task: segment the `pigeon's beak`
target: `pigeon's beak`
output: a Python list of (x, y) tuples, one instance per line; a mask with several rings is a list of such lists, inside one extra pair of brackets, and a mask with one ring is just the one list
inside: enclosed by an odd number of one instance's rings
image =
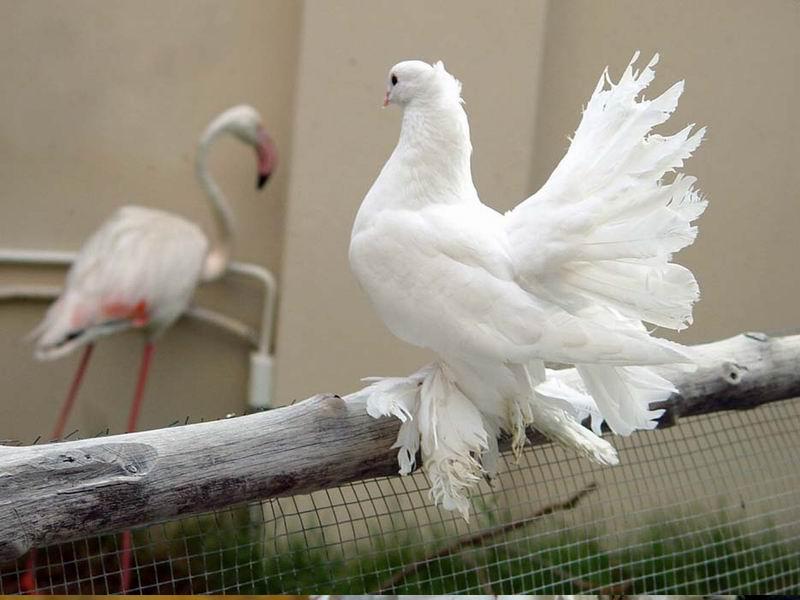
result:
[(386, 91), (384, 100), (382, 106), (384, 108), (386, 108), (390, 103), (390, 92), (388, 91)]
[(257, 178), (257, 189), (261, 189), (264, 187), (277, 164), (277, 151), (273, 141), (263, 128), (259, 128), (257, 135), (257, 142), (256, 146), (258, 177)]

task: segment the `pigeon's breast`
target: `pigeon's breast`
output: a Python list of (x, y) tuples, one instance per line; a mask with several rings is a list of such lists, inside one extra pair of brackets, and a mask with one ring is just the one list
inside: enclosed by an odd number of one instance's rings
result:
[(376, 214), (364, 216), (360, 212), (361, 224), (357, 221), (351, 240), (349, 254), (351, 269), (383, 320), (394, 334), (412, 344), (422, 345), (422, 341), (415, 333), (415, 325), (424, 316), (411, 308), (419, 299), (425, 268), (420, 246), (425, 240), (416, 239), (411, 230), (403, 225), (409, 215), (396, 214), (398, 211), (382, 211)]
[(506, 303), (525, 295), (514, 282), (507, 256), (500, 250), (490, 223), (471, 219), (467, 211), (453, 207), (431, 207), (425, 210), (384, 210), (372, 215), (367, 225), (356, 229), (351, 240), (350, 259), (352, 269), (382, 319), (393, 334), (407, 342), (447, 355), (474, 354), (504, 356), (517, 327), (509, 327), (507, 332), (499, 331), (492, 323), (506, 318), (496, 312)]

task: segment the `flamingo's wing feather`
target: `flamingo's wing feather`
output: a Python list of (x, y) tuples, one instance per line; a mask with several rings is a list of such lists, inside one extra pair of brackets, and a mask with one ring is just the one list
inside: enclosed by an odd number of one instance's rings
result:
[(67, 276), (64, 290), (33, 333), (36, 338), (36, 356), (41, 359), (57, 358), (98, 337), (133, 327), (166, 326), (184, 311), (199, 279), (208, 244), (206, 237), (196, 225), (182, 218), (163, 211), (135, 206), (127, 206), (120, 209), (98, 228), (84, 244)]

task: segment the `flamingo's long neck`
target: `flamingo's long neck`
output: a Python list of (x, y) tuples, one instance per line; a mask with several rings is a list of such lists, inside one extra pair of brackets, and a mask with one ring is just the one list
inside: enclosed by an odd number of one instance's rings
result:
[(200, 140), (196, 161), (196, 173), (201, 186), (205, 191), (211, 204), (214, 219), (216, 227), (216, 234), (213, 238), (203, 267), (202, 278), (205, 282), (219, 278), (225, 271), (230, 261), (234, 234), (234, 219), (232, 211), (223, 193), (210, 174), (207, 164), (209, 149), (216, 138), (225, 131), (226, 122), (215, 120), (207, 128)]

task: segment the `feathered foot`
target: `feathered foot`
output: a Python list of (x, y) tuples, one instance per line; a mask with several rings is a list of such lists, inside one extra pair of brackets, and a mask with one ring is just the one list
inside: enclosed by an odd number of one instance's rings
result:
[(431, 483), (430, 495), (434, 503), (448, 510), (457, 510), (467, 521), (469, 517), (469, 493), (481, 480), (485, 472), (480, 461), (483, 454), (497, 446), (489, 440), (482, 414), (458, 388), (445, 364), (438, 362), (427, 366), (410, 376), (403, 378), (370, 378), (368, 387), (348, 396), (349, 400), (364, 401), (368, 414), (374, 417), (395, 415), (402, 423), (395, 446), (399, 448), (398, 459), (401, 474), (408, 474), (414, 469), (416, 450), (421, 449), (424, 469)]

